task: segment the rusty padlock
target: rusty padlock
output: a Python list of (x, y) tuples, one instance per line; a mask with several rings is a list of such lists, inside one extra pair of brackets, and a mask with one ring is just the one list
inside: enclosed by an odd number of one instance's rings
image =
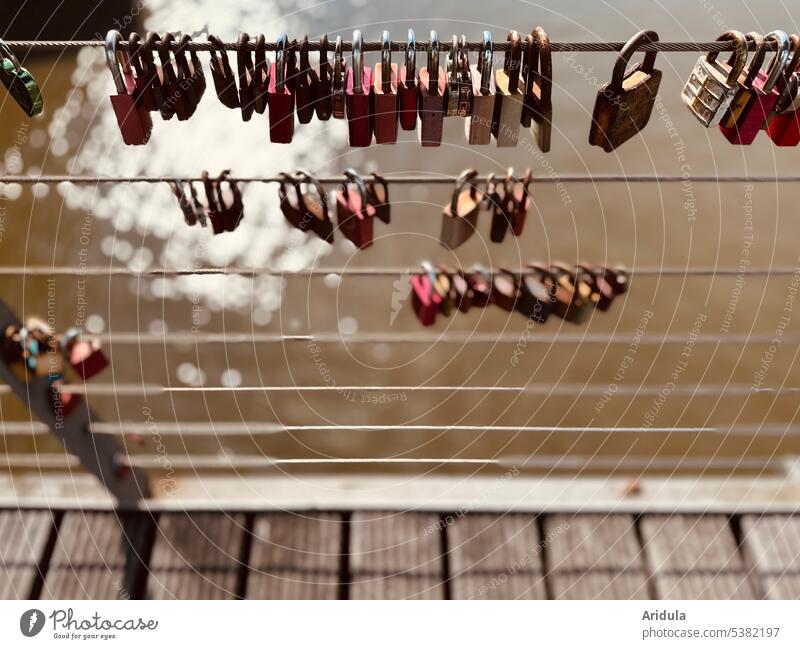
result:
[(287, 71), (292, 69), (289, 59), (293, 56), (293, 52), (286, 52), (289, 46), (287, 33), (282, 33), (277, 42), (276, 59), (271, 67), (270, 74), (268, 102), (269, 106), (269, 125), (270, 141), (278, 143), (289, 143), (293, 140), (294, 126), (294, 95), (287, 80)]
[(249, 34), (241, 31), (237, 43), (237, 64), (239, 87), (239, 104), (241, 111), (242, 120), (246, 122), (250, 120), (255, 110), (255, 73), (254, 66), (249, 46), (250, 39)]
[(778, 48), (766, 72), (759, 70), (752, 82), (750, 100), (741, 110), (733, 126), (721, 125), (720, 129), (728, 141), (736, 145), (748, 145), (752, 143), (766, 122), (770, 114), (780, 98), (781, 94), (776, 84), (783, 73), (788, 62), (791, 50), (791, 41), (786, 33), (778, 29), (766, 35), (765, 42), (776, 42)]
[(483, 208), (492, 215), (490, 231), (490, 238), (492, 242), (499, 243), (503, 241), (507, 230), (509, 226), (510, 214), (508, 203), (509, 197), (508, 191), (510, 178), (513, 174), (513, 170), (509, 169), (506, 178), (502, 183), (498, 181), (493, 173), (488, 174), (484, 196)]
[(115, 30), (110, 30), (107, 35), (105, 48), (107, 64), (112, 74), (117, 94), (110, 97), (113, 109), (124, 141), (126, 145), (144, 145), (149, 141), (153, 126), (150, 114), (142, 103), (136, 101), (135, 94), (135, 81), (127, 59), (124, 53), (118, 52), (118, 46), (122, 38), (121, 34)]
[(397, 142), (398, 120), (398, 96), (397, 65), (391, 62), (391, 41), (389, 32), (384, 30), (382, 36), (381, 61), (376, 64), (373, 75), (374, 91), (374, 127), (376, 144), (393, 144)]
[(743, 33), (731, 30), (720, 36), (717, 41), (732, 41), (735, 49), (726, 63), (719, 63), (718, 52), (710, 52), (704, 57), (699, 58), (682, 92), (682, 100), (696, 118), (706, 127), (717, 125), (729, 108), (738, 90), (738, 82), (747, 60), (747, 42)]
[(523, 125), (530, 126), (532, 135), (542, 153), (550, 152), (552, 128), (552, 56), (549, 38), (546, 33), (541, 27), (536, 26), (528, 38), (525, 102), (523, 113)]
[(347, 74), (346, 62), (343, 55), (343, 48), (341, 36), (337, 36), (334, 49), (334, 59), (331, 94), (332, 110), (332, 116), (336, 119), (345, 119), (346, 115), (346, 109), (345, 90)]
[(323, 122), (329, 120), (332, 114), (332, 103), (331, 99), (332, 87), (332, 69), (328, 57), (329, 42), (327, 34), (323, 34), (320, 39), (318, 84), (318, 94), (315, 106), (316, 117)]
[(440, 46), (437, 32), (432, 29), (429, 43), (427, 65), (419, 70), (418, 74), (417, 83), (419, 90), (419, 109), (420, 121), (418, 132), (421, 145), (425, 147), (440, 146), (443, 132), (443, 122), (446, 106), (446, 81), (445, 76), (439, 65)]
[(440, 243), (448, 249), (454, 250), (468, 240), (476, 231), (481, 202), (475, 182), (477, 171), (473, 169), (468, 169), (461, 173), (456, 181), (449, 205), (444, 207), (440, 239)]
[(175, 35), (171, 32), (167, 32), (162, 37), (157, 46), (157, 50), (161, 64), (161, 68), (163, 75), (164, 86), (166, 89), (164, 105), (161, 110), (163, 116), (166, 107), (167, 112), (174, 112), (180, 121), (185, 121), (191, 118), (196, 108), (188, 91), (188, 86), (184, 81), (182, 72), (176, 69), (176, 63), (171, 56), (172, 44), (175, 40)]
[(349, 143), (351, 147), (363, 147), (368, 146), (372, 143), (373, 123), (373, 94), (372, 71), (369, 67), (364, 67), (364, 56), (362, 47), (363, 39), (360, 30), (354, 30), (352, 39), (352, 66), (347, 70), (346, 85), (346, 108), (349, 136)]
[(351, 168), (345, 171), (346, 180), (336, 193), (338, 227), (345, 237), (354, 243), (358, 248), (362, 249), (372, 245), (375, 212), (375, 208), (368, 203), (366, 192), (366, 180)]
[[(299, 199), (304, 215), (304, 220), (310, 223), (310, 229), (319, 237), (327, 242), (332, 244), (334, 240), (334, 226), (330, 217), (327, 194), (317, 178), (302, 170), (298, 170), (296, 177), (298, 181)], [(312, 188), (313, 191), (304, 189), (307, 187)]]
[(374, 171), (366, 182), (367, 202), (376, 209), (376, 218), (389, 225), (391, 221), (391, 210), (388, 185), (383, 176)]
[(519, 33), (513, 30), (508, 36), (509, 48), (505, 53), (503, 69), (495, 71), (495, 87), (496, 95), (492, 128), (498, 147), (515, 147), (518, 142), (524, 102), (524, 95), (520, 86), (522, 48)]
[(228, 108), (235, 109), (239, 108), (239, 95), (237, 89), (236, 79), (230, 65), (227, 53), (221, 40), (216, 35), (208, 35), (208, 41), (213, 47), (210, 53), (210, 67), (212, 78), (217, 96), (221, 103)]
[(400, 71), (398, 81), (398, 106), (400, 126), (405, 130), (415, 130), (417, 126), (417, 117), (419, 93), (416, 81), (416, 41), (414, 29), (409, 29), (403, 65)]
[(732, 128), (744, 110), (751, 102), (755, 91), (752, 86), (754, 80), (765, 60), (766, 50), (763, 36), (756, 32), (750, 32), (745, 35), (749, 49), (750, 43), (754, 43), (754, 50), (751, 58), (736, 84), (736, 91), (728, 109), (724, 114), (718, 125)]
[(143, 46), (140, 35), (133, 31), (129, 36), (128, 43), (128, 55), (130, 63), (135, 73), (135, 100), (141, 104), (146, 110), (150, 112), (158, 110), (153, 88), (141, 57)]
[(614, 67), (611, 81), (598, 90), (589, 137), (590, 144), (602, 147), (607, 152), (611, 152), (644, 129), (648, 122), (656, 99), (662, 75), (661, 71), (654, 68), (657, 51), (646, 51), (643, 62), (626, 71), (627, 63), (640, 46), (658, 41), (658, 34), (654, 31), (640, 31), (629, 40), (620, 52)]
[(493, 50), (491, 32), (483, 31), (483, 46), (479, 58), (478, 64), (472, 67), (471, 77), (473, 85), (473, 94), (471, 114), (466, 121), (465, 128), (468, 143), (472, 145), (484, 145), (490, 143), (492, 134), (492, 123), (494, 114), (495, 90), (492, 66), (493, 62)]
[(311, 67), (309, 59), (309, 51), (308, 36), (304, 36), (300, 44), (299, 55), (300, 61), (296, 84), (294, 89), (298, 122), (305, 124), (310, 122), (314, 114), (319, 94), (319, 79), (315, 70)]
[(270, 64), (266, 57), (266, 42), (264, 34), (259, 34), (256, 39), (254, 50), (254, 68), (253, 72), (254, 76), (253, 88), (254, 92), (254, 110), (259, 114), (264, 114), (268, 105)]

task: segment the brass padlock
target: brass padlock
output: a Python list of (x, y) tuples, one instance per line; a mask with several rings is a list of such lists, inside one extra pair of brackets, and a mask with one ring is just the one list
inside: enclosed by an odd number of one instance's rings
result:
[(514, 147), (518, 144), (521, 120), (524, 102), (524, 95), (519, 86), (522, 50), (520, 37), (517, 31), (511, 31), (506, 39), (511, 43), (505, 55), (503, 69), (495, 71), (495, 80), (496, 96), (492, 129), (498, 147)]
[(756, 32), (749, 32), (746, 36), (747, 43), (753, 42), (755, 46), (754, 52), (737, 83), (737, 90), (731, 103), (719, 123), (719, 127), (733, 128), (742, 113), (751, 104), (755, 91), (752, 85), (762, 66), (765, 59), (766, 53), (764, 37)]
[(662, 75), (661, 71), (654, 68), (657, 53), (651, 50), (647, 52), (642, 63), (626, 71), (626, 65), (637, 49), (643, 45), (659, 41), (656, 31), (641, 31), (630, 39), (622, 49), (616, 62), (610, 83), (605, 84), (598, 90), (589, 137), (590, 144), (602, 147), (607, 153), (612, 151), (644, 129), (649, 120), (656, 98)]
[(552, 56), (549, 38), (544, 30), (537, 26), (532, 32), (528, 39), (525, 93), (525, 106), (523, 110), (522, 124), (531, 128), (531, 132), (540, 150), (545, 153), (550, 151), (552, 127)]
[(463, 172), (456, 181), (450, 204), (444, 207), (440, 242), (446, 247), (453, 250), (468, 240), (476, 230), (481, 201), (477, 188), (474, 181), (477, 175), (477, 171), (471, 169)]
[(699, 58), (682, 91), (682, 99), (694, 115), (704, 126), (708, 127), (718, 124), (730, 106), (738, 89), (738, 80), (747, 61), (747, 44), (744, 34), (732, 29), (719, 37), (717, 41), (733, 41), (735, 49), (726, 63), (721, 63), (717, 61), (718, 52), (709, 52), (707, 56)]

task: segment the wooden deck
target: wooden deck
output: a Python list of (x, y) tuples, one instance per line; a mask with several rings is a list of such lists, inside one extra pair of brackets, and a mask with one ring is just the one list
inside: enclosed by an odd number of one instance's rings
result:
[(439, 513), (374, 511), (281, 513), (277, 512), (214, 513), (15, 510), (0, 510), (0, 598), (113, 599), (120, 598), (387, 599), (442, 599), (795, 598), (800, 597), (800, 516), (777, 514), (762, 515), (558, 514)]

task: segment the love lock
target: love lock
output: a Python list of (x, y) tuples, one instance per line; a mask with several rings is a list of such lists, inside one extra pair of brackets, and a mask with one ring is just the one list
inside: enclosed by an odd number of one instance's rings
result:
[(391, 41), (389, 32), (384, 30), (382, 35), (381, 62), (376, 64), (373, 76), (374, 86), (374, 123), (376, 144), (393, 144), (397, 142), (398, 110), (398, 96), (397, 65), (391, 62)]
[(531, 198), (529, 188), (532, 178), (532, 174), (530, 168), (526, 170), (523, 179), (511, 178), (508, 190), (508, 202), (507, 206), (509, 211), (511, 228), (515, 236), (521, 236), (531, 203)]
[(178, 84), (182, 91), (188, 98), (188, 114), (189, 118), (194, 114), (206, 90), (206, 83), (202, 65), (197, 54), (194, 50), (190, 50), (189, 60), (186, 56), (187, 47), (191, 41), (191, 37), (183, 34), (175, 51), (175, 60), (177, 67), (177, 78)]
[(463, 172), (456, 181), (451, 199), (450, 204), (444, 207), (440, 240), (442, 245), (452, 250), (466, 242), (476, 231), (481, 202), (477, 188), (474, 182), (478, 172), (472, 168)]
[[(365, 179), (350, 168), (344, 172), (347, 179), (336, 193), (338, 229), (359, 248), (369, 247), (373, 242), (373, 227), (376, 211), (374, 207), (368, 203)], [(355, 192), (351, 187), (355, 187)]]
[(144, 145), (149, 141), (153, 126), (150, 114), (143, 105), (135, 100), (135, 81), (126, 56), (121, 56), (117, 49), (118, 45), (122, 38), (120, 33), (115, 30), (110, 30), (106, 39), (106, 60), (113, 77), (116, 88), (117, 94), (110, 97), (113, 109), (124, 141), (126, 145)]
[(528, 38), (528, 47), (527, 51), (525, 105), (523, 111), (522, 124), (531, 128), (531, 132), (539, 150), (546, 153), (550, 151), (552, 128), (552, 58), (549, 38), (543, 29), (537, 26)]
[(445, 76), (439, 65), (439, 41), (437, 32), (432, 30), (428, 53), (427, 65), (419, 70), (418, 76), (420, 125), (418, 130), (421, 145), (425, 147), (440, 146), (443, 132), (443, 122), (446, 106), (446, 81)]
[(214, 236), (225, 231), (225, 222), (223, 217), (222, 210), (218, 202), (215, 185), (214, 181), (210, 178), (207, 171), (203, 171), (201, 176), (204, 188), (206, 200), (206, 207), (205, 211), (211, 223)]
[(331, 98), (332, 116), (336, 119), (344, 119), (346, 116), (345, 100), (346, 68), (346, 63), (343, 54), (342, 38), (338, 36), (335, 43), (333, 73), (331, 85)]
[(197, 217), (193, 207), (186, 193), (182, 180), (176, 177), (172, 182), (169, 183), (172, 190), (177, 199), (185, 221), (187, 225), (192, 226), (197, 223)]
[(128, 54), (130, 63), (135, 73), (135, 100), (139, 102), (149, 113), (158, 110), (158, 104), (156, 100), (151, 80), (141, 58), (143, 47), (140, 35), (133, 31), (129, 36), (128, 43)]
[[(319, 181), (309, 173), (299, 170), (295, 176), (298, 180), (299, 199), (304, 215), (304, 219), (310, 223), (310, 228), (319, 237), (327, 242), (332, 244), (334, 240), (334, 226), (330, 218), (327, 194)], [(313, 188), (313, 192), (304, 188)]]
[(465, 126), (468, 143), (472, 145), (485, 145), (490, 143), (492, 135), (492, 126), (496, 95), (492, 68), (493, 62), (493, 50), (491, 32), (483, 31), (483, 45), (478, 64), (471, 67), (471, 76), (473, 87), (472, 109)]
[(490, 174), (487, 178), (486, 189), (484, 193), (484, 209), (490, 212), (492, 216), (490, 232), (490, 238), (492, 242), (499, 243), (503, 241), (507, 230), (509, 226), (510, 216), (509, 203), (509, 182), (514, 170), (509, 169), (506, 178), (501, 185), (495, 178), (494, 174)]
[[(243, 212), (244, 208), (241, 193), (236, 183), (230, 180), (230, 170), (224, 170), (220, 175), (215, 182), (216, 196), (216, 202), (218, 207), (224, 230), (228, 232), (232, 232), (237, 229), (244, 216)], [(223, 183), (227, 184), (227, 194), (231, 200), (227, 200), (222, 188)]]
[(389, 194), (388, 184), (381, 174), (373, 172), (370, 179), (366, 181), (366, 191), (368, 204), (375, 208), (377, 218), (386, 224), (390, 224), (391, 220)]
[(236, 80), (230, 65), (227, 53), (222, 42), (217, 36), (209, 35), (208, 40), (215, 49), (211, 49), (210, 67), (212, 78), (215, 88), (216, 93), (221, 103), (228, 108), (235, 109), (239, 108), (239, 96), (237, 91)]
[(373, 131), (372, 114), (373, 91), (372, 86), (372, 70), (364, 66), (364, 56), (362, 46), (363, 41), (361, 32), (356, 29), (353, 33), (352, 48), (352, 67), (347, 71), (346, 84), (346, 109), (349, 131), (349, 142), (351, 147), (365, 147), (371, 144)]
[(282, 33), (277, 42), (276, 61), (272, 64), (270, 72), (268, 104), (269, 102), (269, 125), (270, 141), (277, 143), (289, 143), (293, 140), (294, 126), (294, 96), (287, 79), (287, 71), (293, 68), (289, 60), (293, 57), (293, 53), (287, 53), (288, 39), (286, 33)]
[(319, 75), (318, 73), (319, 84), (318, 95), (315, 107), (316, 115), (319, 120), (326, 121), (332, 116), (332, 69), (327, 55), (328, 51), (328, 35), (324, 33), (320, 39), (319, 64)]
[(180, 121), (186, 121), (192, 116), (194, 109), (190, 95), (182, 85), (182, 80), (175, 68), (171, 52), (171, 45), (175, 39), (175, 35), (171, 32), (167, 32), (161, 39), (156, 47), (161, 63), (161, 68), (163, 76), (163, 86), (165, 93), (164, 103), (161, 108), (162, 117), (169, 120), (174, 113)]
[(315, 107), (318, 99), (319, 91), (319, 79), (316, 73), (310, 65), (308, 50), (308, 36), (305, 35), (300, 45), (300, 51), (299, 55), (300, 61), (298, 74), (294, 90), (295, 94), (296, 108), (298, 120), (301, 124), (306, 124), (310, 122), (315, 112)]
[(521, 42), (518, 32), (513, 31), (508, 34), (509, 47), (505, 55), (503, 69), (495, 71), (495, 79), (496, 97), (492, 128), (498, 147), (514, 147), (518, 144), (524, 97), (520, 87), (521, 57), (522, 53)]
[(414, 29), (409, 29), (404, 62), (399, 74), (398, 89), (399, 121), (403, 130), (414, 130), (417, 126), (417, 118), (419, 91), (416, 81), (416, 41)]
[(237, 43), (237, 63), (239, 86), (239, 104), (241, 111), (242, 120), (246, 122), (250, 120), (255, 110), (255, 71), (249, 48), (250, 36), (246, 33), (241, 31)]

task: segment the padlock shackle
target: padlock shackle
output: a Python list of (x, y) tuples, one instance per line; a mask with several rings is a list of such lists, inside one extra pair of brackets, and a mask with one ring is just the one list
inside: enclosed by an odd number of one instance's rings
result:
[(504, 71), (508, 76), (508, 90), (510, 94), (516, 93), (519, 86), (519, 80), (521, 68), (521, 58), (522, 54), (521, 41), (518, 31), (510, 31), (507, 37), (507, 41), (511, 44), (505, 54), (504, 61)]
[(771, 92), (773, 88), (784, 71), (788, 62), (791, 51), (791, 42), (786, 32), (779, 30), (775, 30), (765, 35), (765, 42), (770, 41), (776, 41), (778, 48), (771, 61), (766, 73), (767, 77), (762, 89), (765, 92)]
[(214, 184), (207, 171), (204, 170), (201, 175), (207, 202), (210, 210), (213, 212), (219, 212), (219, 206), (216, 199), (214, 189)]
[[(732, 86), (739, 78), (743, 71), (747, 61), (748, 51), (747, 39), (743, 33), (735, 30), (729, 30), (717, 38), (717, 42), (734, 41), (734, 48), (726, 64), (732, 68), (726, 80), (727, 86)], [(719, 52), (709, 52), (706, 57), (707, 63), (713, 63), (718, 57)]]
[(22, 68), (18, 60), (12, 51), (9, 47), (6, 42), (0, 39), (0, 61), (7, 59), (11, 61), (14, 66), (17, 73), (21, 72)]
[[(298, 169), (295, 175), (299, 180), (298, 185), (307, 184), (312, 185), (315, 189), (319, 197), (323, 210), (323, 221), (330, 222), (329, 208), (327, 195), (322, 185), (316, 177), (304, 170)], [(298, 192), (299, 201), (302, 203), (304, 210), (308, 213), (308, 209), (302, 191)]]
[(342, 190), (345, 197), (349, 197), (349, 184), (355, 184), (361, 196), (361, 213), (356, 217), (360, 218), (366, 213), (367, 207), (366, 179), (353, 169), (351, 168), (347, 168), (344, 173), (346, 180), (342, 185)]
[(387, 30), (383, 30), (382, 36), (381, 55), (381, 78), (382, 90), (385, 94), (391, 92), (391, 76), (392, 70), (391, 65), (391, 41), (390, 32)]
[(342, 91), (344, 85), (344, 77), (346, 64), (344, 60), (342, 40), (341, 36), (337, 36), (334, 49), (334, 60), (332, 86), (334, 90)]
[(352, 40), (352, 56), (353, 78), (353, 92), (356, 94), (363, 94), (363, 89), (362, 85), (364, 65), (363, 38), (360, 30), (354, 30)]
[(480, 76), (480, 92), (482, 96), (489, 95), (491, 86), (493, 61), (493, 49), (492, 36), (490, 31), (486, 30), (483, 33), (483, 44), (480, 56), (479, 66)]
[(276, 44), (276, 77), (275, 82), (276, 92), (283, 93), (285, 89), (286, 77), (286, 68), (287, 62), (286, 51), (288, 47), (288, 36), (284, 31), (278, 38)]
[(430, 40), (428, 52), (427, 67), (429, 78), (429, 92), (433, 95), (438, 95), (439, 69), (439, 59), (440, 41), (436, 30), (431, 30), (430, 35)]
[(473, 169), (467, 169), (462, 172), (456, 180), (454, 185), (454, 189), (451, 197), (450, 210), (452, 216), (457, 216), (457, 210), (458, 198), (466, 184), (470, 185), (471, 194), (474, 196), (477, 191), (474, 181), (478, 174), (477, 170)]
[(459, 49), (458, 64), (459, 70), (461, 74), (468, 78), (470, 74), (469, 56), (466, 45), (466, 36), (462, 34), (459, 39), (458, 44)]
[(405, 54), (405, 68), (406, 66), (405, 83), (405, 87), (411, 87), (415, 81), (416, 67), (416, 38), (414, 29), (408, 29), (407, 42)]
[(459, 56), (459, 43), (457, 35), (453, 35), (450, 51), (448, 55), (448, 68), (449, 82), (455, 84), (458, 80), (458, 76), (459, 66), (458, 62)]
[(746, 41), (755, 43), (755, 50), (750, 60), (748, 67), (748, 71), (743, 83), (745, 87), (749, 88), (760, 70), (764, 62), (766, 53), (764, 37), (760, 34), (756, 32), (749, 32), (746, 36)]
[(552, 93), (552, 55), (549, 37), (541, 26), (536, 26), (531, 34), (536, 51), (537, 69), (537, 75), (539, 79), (542, 100), (550, 100)]
[(121, 95), (127, 94), (127, 88), (120, 67), (120, 62), (118, 50), (118, 45), (122, 38), (120, 32), (116, 30), (111, 30), (107, 33), (105, 46), (106, 60), (108, 66), (112, 74), (117, 93)]
[(321, 36), (319, 42), (319, 70), (318, 75), (323, 88), (326, 89), (330, 81), (331, 73), (331, 67), (328, 58), (329, 43), (327, 33)]
[[(652, 30), (642, 30), (633, 36), (622, 48), (615, 63), (610, 84), (607, 88), (619, 95), (623, 92), (623, 84), (627, 66), (631, 58), (641, 45), (657, 42), (659, 39), (658, 34)], [(657, 52), (653, 51), (649, 51), (645, 53), (643, 62), (639, 69), (646, 74), (651, 74), (654, 68)]]

